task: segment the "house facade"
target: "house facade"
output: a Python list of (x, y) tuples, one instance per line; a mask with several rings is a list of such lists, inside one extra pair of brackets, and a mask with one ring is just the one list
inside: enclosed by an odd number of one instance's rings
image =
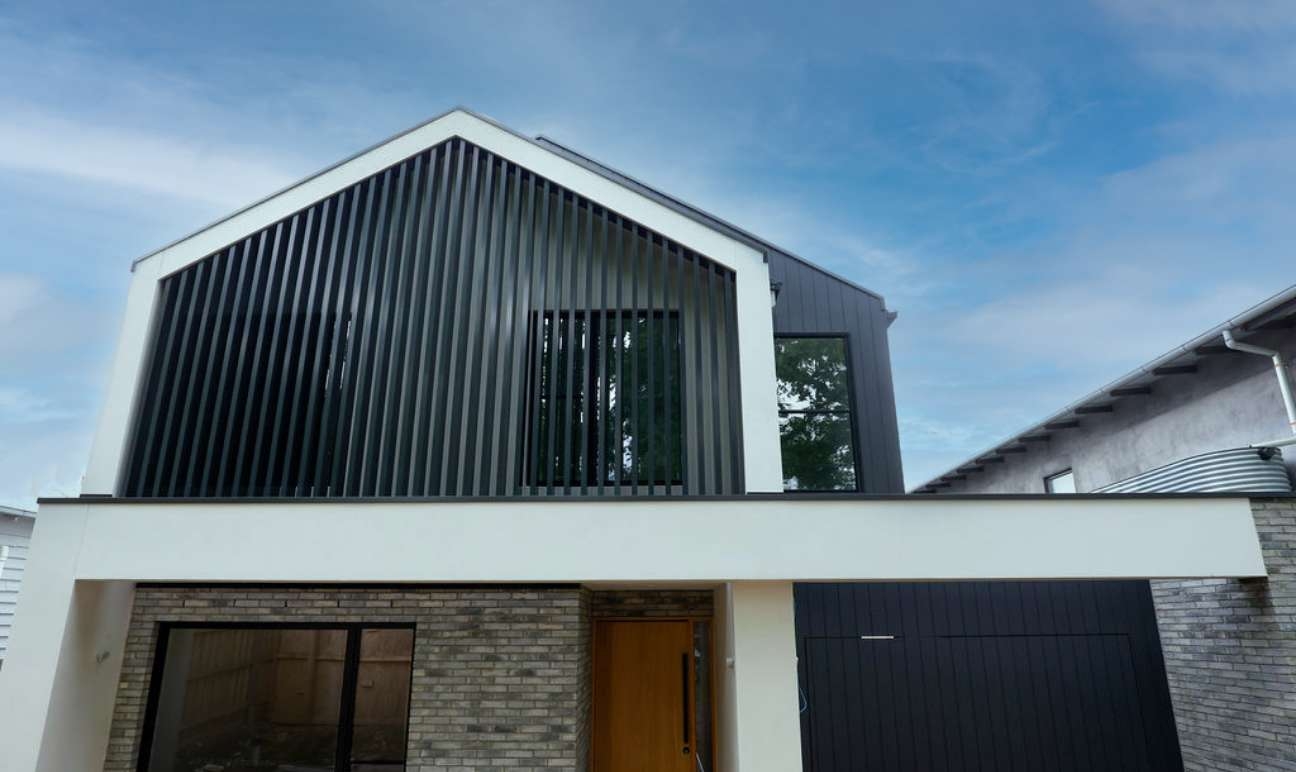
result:
[(0, 673), (0, 768), (7, 770), (623, 770), (956, 769), (1013, 765), (1102, 768), (1111, 752), (1142, 770), (1182, 766), (1149, 600), (1130, 580), (1268, 576), (1259, 523), (1291, 515), (1289, 504), (1244, 496), (939, 498), (902, 496), (884, 300), (771, 244), (548, 140), (527, 138), (465, 110), (452, 110), (136, 261), (120, 343), (80, 497), (43, 500), (8, 663)]
[(0, 506), (0, 666), (2, 666), (7, 651), (9, 634), (21, 585), (34, 522), (34, 512), (16, 508)]
[[(1296, 444), (1296, 407), (1292, 399), (1292, 356), (1296, 354), (1296, 287), (1289, 287), (966, 461), (915, 489), (918, 494), (962, 495), (1208, 492), (1290, 495)], [(1260, 533), (1272, 574), (1264, 582), (1152, 580), (1142, 592), (1150, 592), (1183, 754), (1189, 769), (1282, 769), (1296, 763), (1296, 631), (1291, 624), (1293, 579), (1289, 549), (1296, 520), (1265, 515)]]

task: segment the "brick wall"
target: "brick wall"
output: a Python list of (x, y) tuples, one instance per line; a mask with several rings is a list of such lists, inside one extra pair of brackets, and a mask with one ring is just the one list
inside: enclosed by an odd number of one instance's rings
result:
[(589, 651), (589, 593), (581, 589), (289, 589), (150, 587), (137, 590), (118, 693), (105, 772), (134, 772), (153, 663), (159, 622), (398, 622), (416, 625), (407, 769), (411, 772), (445, 772), (449, 770), (586, 769)]
[(1185, 766), (1189, 770), (1296, 770), (1296, 499), (1256, 499), (1251, 503), (1269, 577), (1260, 581), (1227, 580), (1153, 581), (1152, 586), (1166, 667)]
[(591, 593), (592, 617), (599, 618), (710, 617), (713, 612), (713, 590), (668, 590), (646, 589), (636, 590), (595, 591)]

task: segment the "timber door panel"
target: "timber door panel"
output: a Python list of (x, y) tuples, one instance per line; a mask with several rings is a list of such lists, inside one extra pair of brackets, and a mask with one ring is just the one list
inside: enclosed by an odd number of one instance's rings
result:
[(593, 772), (692, 772), (694, 721), (688, 684), (692, 683), (692, 629), (689, 621), (596, 621), (594, 628)]

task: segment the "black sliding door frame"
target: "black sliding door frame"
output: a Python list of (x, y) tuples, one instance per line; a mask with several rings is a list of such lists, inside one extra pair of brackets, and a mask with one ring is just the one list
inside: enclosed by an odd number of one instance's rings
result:
[[(351, 758), (355, 725), (355, 706), (361, 651), (362, 634), (369, 630), (409, 630), (412, 636), (417, 636), (416, 624), (401, 622), (185, 622), (159, 622), (136, 764), (137, 772), (148, 772), (158, 715), (162, 684), (171, 632), (177, 630), (294, 630), (337, 631), (346, 632), (346, 644), (343, 662), (343, 677), (339, 699), (338, 735), (334, 761), (334, 772), (350, 772), (354, 763)], [(405, 734), (407, 747), (412, 702), (415, 641), (412, 640), (409, 684), (405, 720)], [(396, 764), (409, 765), (407, 758), (402, 761), (392, 760), (368, 760), (358, 763), (379, 765)]]

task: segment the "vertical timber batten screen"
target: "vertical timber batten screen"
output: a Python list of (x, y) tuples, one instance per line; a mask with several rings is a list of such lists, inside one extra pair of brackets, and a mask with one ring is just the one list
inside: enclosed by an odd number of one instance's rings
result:
[(122, 495), (145, 497), (284, 497), (729, 494), (742, 492), (735, 275), (711, 260), (465, 141), (453, 139), (393, 166), (162, 279), (157, 317), (134, 425)]

